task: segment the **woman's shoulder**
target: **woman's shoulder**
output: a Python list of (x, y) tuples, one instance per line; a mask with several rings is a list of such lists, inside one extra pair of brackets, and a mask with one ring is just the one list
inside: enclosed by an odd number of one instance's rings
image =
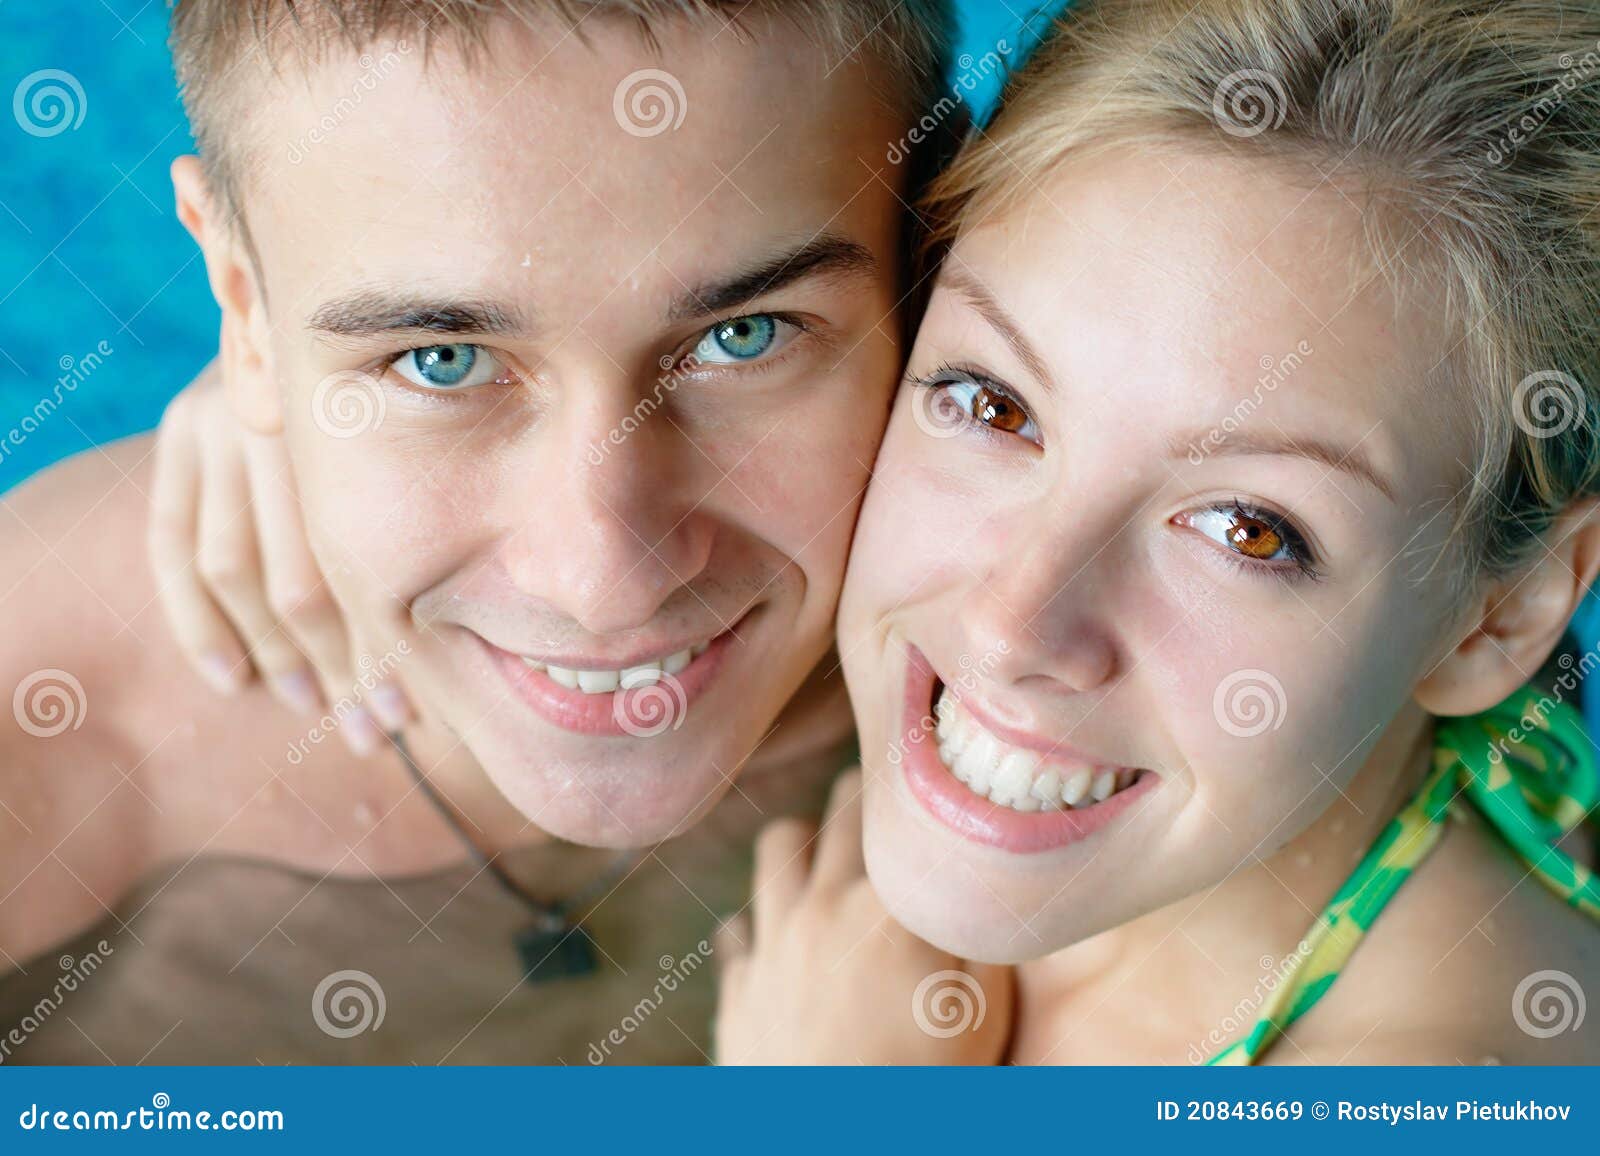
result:
[(1383, 911), (1326, 997), (1289, 1032), (1295, 1044), (1274, 1049), (1273, 1062), (1369, 1064), (1600, 1064), (1600, 1023), (1586, 1016), (1587, 995), (1600, 991), (1600, 923), (1550, 892), (1483, 822), (1463, 807), (1439, 845)]

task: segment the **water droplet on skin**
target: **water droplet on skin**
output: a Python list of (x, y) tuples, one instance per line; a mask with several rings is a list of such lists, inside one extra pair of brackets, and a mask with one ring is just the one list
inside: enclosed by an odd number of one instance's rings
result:
[(1498, 1056), (1489, 1055), (1481, 1058), (1480, 1064), (1484, 1066), (1498, 1066), (1502, 1063)]
[(525, 253), (519, 267), (526, 268), (531, 268), (531, 253)]
[(1299, 852), (1295, 858), (1295, 867), (1302, 869), (1309, 868), (1313, 862), (1313, 858), (1309, 852)]
[(1333, 834), (1341, 834), (1345, 826), (1345, 820), (1342, 818), (1335, 818), (1330, 825), (1330, 829)]
[(369, 827), (373, 824), (374, 813), (372, 807), (364, 801), (357, 804), (354, 811), (354, 818), (357, 824), (363, 827)]

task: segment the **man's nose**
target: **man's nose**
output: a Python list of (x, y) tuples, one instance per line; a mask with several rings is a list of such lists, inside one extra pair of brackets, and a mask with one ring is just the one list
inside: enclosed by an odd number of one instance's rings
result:
[(695, 462), (701, 458), (668, 418), (659, 412), (628, 422), (629, 408), (594, 405), (582, 419), (566, 422), (540, 441), (540, 484), (523, 490), (532, 508), (508, 547), (507, 563), (514, 582), (567, 614), (584, 630), (596, 636), (634, 630), (646, 625), (673, 595), (702, 575), (710, 558), (715, 535), (715, 521), (702, 505), (705, 494), (695, 494)]

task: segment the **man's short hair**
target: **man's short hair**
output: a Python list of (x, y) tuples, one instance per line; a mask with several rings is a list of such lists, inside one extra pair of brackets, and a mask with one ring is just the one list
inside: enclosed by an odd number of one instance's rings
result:
[[(741, 32), (740, 19), (754, 9), (773, 12), (842, 60), (859, 52), (869, 54), (885, 77), (885, 89), (893, 106), (911, 120), (933, 104), (942, 85), (954, 24), (949, 0), (173, 0), (171, 46), (186, 110), (214, 193), (236, 209), (245, 160), (240, 125), (248, 119), (247, 64), (256, 54), (273, 64), (286, 50), (306, 59), (327, 48), (343, 46), (355, 52), (391, 38), (423, 45), (445, 36), (469, 47), (485, 43), (483, 33), (495, 17), (526, 21), (554, 15), (578, 27), (593, 14), (630, 16), (653, 41), (653, 30), (668, 19), (703, 19)], [(243, 83), (228, 83), (237, 73)]]

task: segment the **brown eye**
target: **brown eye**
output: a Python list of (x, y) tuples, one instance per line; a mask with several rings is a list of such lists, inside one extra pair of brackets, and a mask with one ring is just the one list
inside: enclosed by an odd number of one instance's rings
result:
[(1230, 523), (1225, 532), (1229, 543), (1241, 553), (1249, 557), (1264, 560), (1272, 560), (1283, 547), (1283, 540), (1280, 534), (1266, 523), (1235, 511), (1230, 518)]
[(978, 421), (1005, 432), (1019, 432), (1027, 423), (1027, 417), (1016, 404), (1007, 398), (986, 388), (981, 387), (976, 390), (971, 403), (972, 416)]

